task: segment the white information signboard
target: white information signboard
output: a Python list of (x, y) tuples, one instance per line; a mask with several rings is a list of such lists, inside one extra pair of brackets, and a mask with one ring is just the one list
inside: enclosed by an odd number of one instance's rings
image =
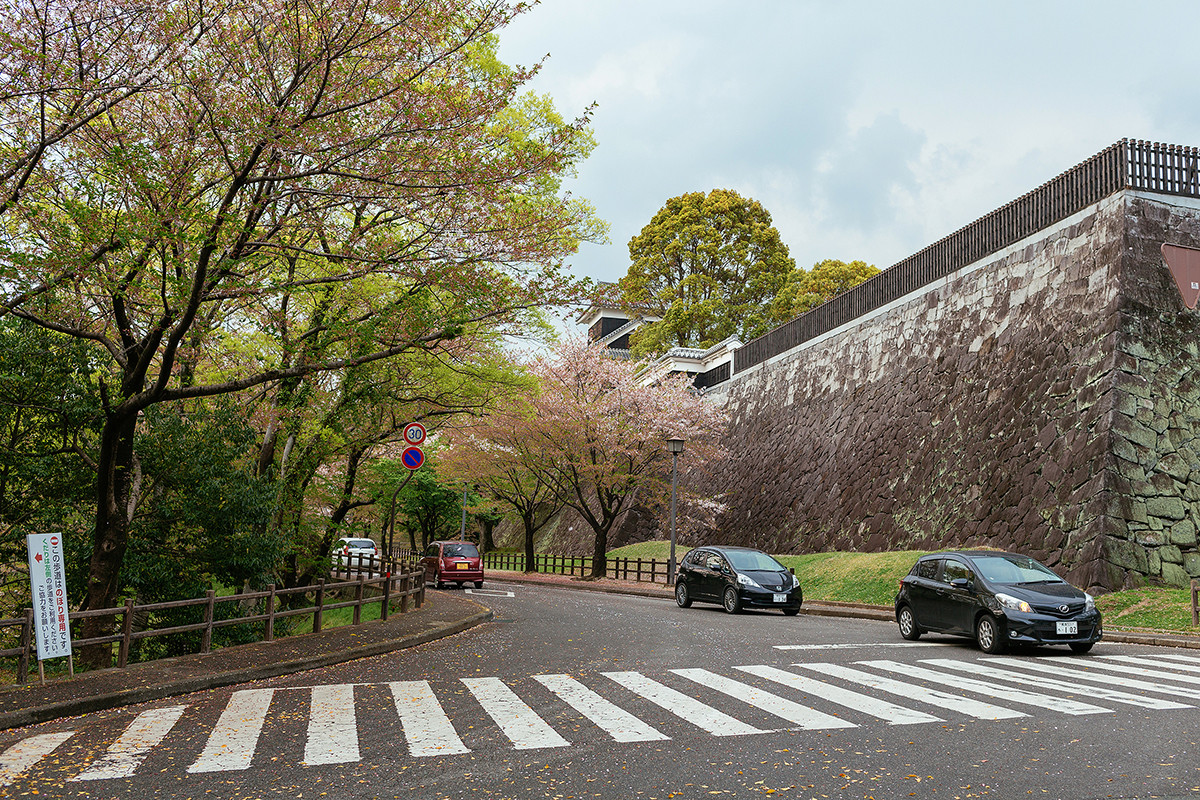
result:
[(71, 645), (62, 540), (61, 534), (34, 534), (27, 536), (28, 556), (38, 660), (71, 656)]

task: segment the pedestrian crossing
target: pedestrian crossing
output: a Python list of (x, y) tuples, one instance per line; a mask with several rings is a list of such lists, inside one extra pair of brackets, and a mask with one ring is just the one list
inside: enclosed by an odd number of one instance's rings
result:
[[(729, 737), (856, 728), (875, 724), (918, 725), (959, 719), (1006, 720), (1047, 713), (1081, 716), (1118, 713), (1123, 710), (1185, 711), (1200, 706), (1200, 658), (1175, 653), (1138, 656), (927, 658), (912, 663), (882, 658), (839, 664), (823, 661), (735, 666), (723, 671), (695, 667), (672, 669), (653, 675), (635, 671), (535, 675), (508, 681), (493, 676), (457, 678), (433, 684), (423, 680), (238, 690), (220, 707), (173, 705), (137, 713), (110, 741), (88, 741), (73, 781), (98, 781), (134, 777), (177, 730), (201, 731), (199, 753), (172, 753), (194, 775), (248, 770), (257, 760), (277, 761), (279, 744), (262, 733), (275, 719), (306, 714), (303, 767), (359, 763), (361, 731), (399, 724), (398, 744), (413, 759), (453, 756), (497, 746), (517, 750), (564, 749), (583, 742), (659, 742), (698, 736)], [(19, 740), (0, 752), (0, 785), (13, 784), (55, 754), (96, 733), (84, 730), (39, 734)]]

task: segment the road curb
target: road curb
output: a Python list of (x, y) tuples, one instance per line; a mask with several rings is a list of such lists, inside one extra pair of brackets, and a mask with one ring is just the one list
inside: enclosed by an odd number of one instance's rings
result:
[[(493, 611), (474, 601), (469, 601), (483, 609), (470, 616), (448, 623), (439, 624), (419, 633), (303, 658), (272, 662), (254, 667), (232, 670), (66, 701), (0, 713), (0, 729), (6, 729), (133, 704), (235, 684), (305, 671), (410, 648), (462, 632), (493, 618)], [(321, 636), (317, 633), (304, 636)]]

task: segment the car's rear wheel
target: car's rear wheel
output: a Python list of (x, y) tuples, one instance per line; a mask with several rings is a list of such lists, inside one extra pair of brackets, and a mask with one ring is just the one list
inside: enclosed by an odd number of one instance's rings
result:
[(995, 617), (989, 614), (985, 614), (979, 618), (976, 627), (976, 642), (981, 650), (990, 654), (999, 654), (1005, 651), (1005, 644), (1000, 626)]
[(464, 588), (464, 582), (460, 581), (456, 583), (457, 588), (461, 590), (462, 589)]
[(727, 587), (723, 595), (723, 608), (730, 614), (736, 614), (740, 613), (742, 606), (741, 600), (736, 590), (732, 587)]
[(1072, 643), (1069, 645), (1072, 651), (1079, 654), (1083, 654), (1089, 652), (1092, 648), (1094, 643)]
[(474, 588), (478, 589), (482, 589), (484, 585), (484, 581), (480, 580), (474, 582)]
[(687, 585), (681, 582), (676, 584), (675, 591), (675, 598), (678, 606), (682, 608), (687, 608), (691, 606), (692, 602)]
[(919, 639), (922, 633), (916, 622), (915, 617), (910, 607), (906, 605), (901, 607), (897, 614), (897, 621), (901, 637), (907, 640), (915, 640)]
[(433, 578), (434, 587), (439, 590), (443, 588), (443, 583), (441, 579), (440, 572), (435, 572)]

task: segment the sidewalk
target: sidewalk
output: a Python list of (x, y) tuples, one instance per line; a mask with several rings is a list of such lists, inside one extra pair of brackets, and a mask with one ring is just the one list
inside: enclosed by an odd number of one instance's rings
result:
[(388, 620), (341, 627), (216, 650), (208, 654), (190, 655), (135, 664), (123, 669), (113, 668), (80, 673), (72, 678), (57, 678), (42, 685), (36, 682), (36, 666), (32, 685), (0, 687), (0, 729), (9, 728), (244, 682), (279, 676), (408, 648), (454, 634), (491, 619), (491, 610), (458, 593), (428, 591), (422, 609), (390, 614)]
[[(373, 622), (222, 649), (206, 655), (192, 655), (85, 673), (40, 684), (0, 688), (0, 730), (105, 709), (307, 670), (408, 648), (460, 632), (492, 618), (492, 611), (459, 592), (427, 591), (424, 607), (406, 614), (394, 614), (385, 622)], [(487, 584), (519, 584), (641, 596), (673, 600), (672, 590), (663, 584), (605, 579), (587, 579), (557, 574), (487, 571)], [(800, 614), (894, 621), (894, 612), (890, 606), (805, 600)], [(1200, 636), (1149, 631), (1105, 631), (1105, 641), (1200, 649)]]

